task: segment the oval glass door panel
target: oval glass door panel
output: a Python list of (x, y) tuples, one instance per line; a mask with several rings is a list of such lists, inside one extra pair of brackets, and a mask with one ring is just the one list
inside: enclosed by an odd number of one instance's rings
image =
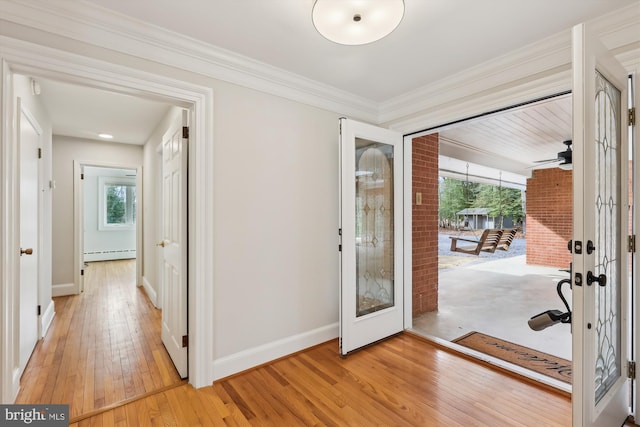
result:
[(356, 316), (359, 317), (394, 306), (394, 185), (393, 168), (394, 146), (356, 138), (355, 150), (356, 220)]

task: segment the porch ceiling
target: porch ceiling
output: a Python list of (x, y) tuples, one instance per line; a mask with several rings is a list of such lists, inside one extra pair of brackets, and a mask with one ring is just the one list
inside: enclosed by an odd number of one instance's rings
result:
[(534, 168), (547, 167), (557, 167), (557, 163), (541, 165), (535, 161), (556, 158), (558, 153), (566, 149), (562, 142), (572, 138), (572, 98), (569, 94), (473, 119), (437, 130), (440, 136), (441, 174), (464, 180), (467, 172), (466, 164), (470, 165), (469, 175), (471, 181), (481, 182), (480, 177), (495, 181), (502, 175), (502, 180), (524, 183)]

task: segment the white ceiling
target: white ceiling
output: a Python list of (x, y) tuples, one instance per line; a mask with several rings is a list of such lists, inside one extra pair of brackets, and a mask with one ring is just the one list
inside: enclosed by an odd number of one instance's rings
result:
[(167, 104), (107, 91), (37, 78), (40, 89), (40, 98), (52, 121), (53, 134), (95, 140), (100, 140), (98, 133), (107, 133), (113, 135), (115, 142), (141, 145), (145, 143), (159, 122), (171, 107)]
[[(311, 21), (312, 0), (191, 0), (179, 2), (172, 0), (85, 0), (140, 20), (140, 26), (160, 26), (273, 66), (377, 102), (384, 102), (466, 69), (483, 63), (533, 42), (569, 29), (572, 25), (639, 1), (629, 0), (405, 0), (406, 13), (399, 27), (385, 39), (363, 46), (343, 46), (330, 42), (316, 32)], [(442, 154), (516, 173), (528, 175), (534, 160), (552, 158), (565, 149), (561, 142), (571, 137), (570, 96), (475, 120), (464, 125), (442, 130)], [(40, 80), (43, 101), (53, 120), (55, 134), (94, 139), (98, 132), (113, 133), (117, 142), (142, 144), (167, 110), (168, 105), (123, 95), (44, 80)]]
[(377, 42), (361, 46), (344, 46), (329, 41), (316, 32), (311, 19), (313, 0), (87, 0), (93, 3), (141, 20), (140, 25), (153, 25), (165, 28), (311, 79), (378, 102), (386, 101), (544, 38), (569, 29), (574, 25), (638, 1), (634, 0), (405, 0), (405, 15), (398, 28), (387, 37)]

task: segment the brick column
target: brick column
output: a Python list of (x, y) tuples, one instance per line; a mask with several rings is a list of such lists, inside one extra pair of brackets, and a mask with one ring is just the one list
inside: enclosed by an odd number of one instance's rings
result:
[(567, 243), (572, 237), (573, 206), (572, 171), (556, 168), (534, 170), (531, 178), (527, 180), (526, 207), (526, 255), (528, 264), (543, 265), (561, 268), (568, 268), (571, 261), (571, 255), (567, 248)]
[[(437, 310), (438, 306), (438, 207), (439, 203), (438, 186), (438, 169), (439, 137), (438, 133), (425, 136), (414, 138), (412, 144), (412, 237), (413, 251), (412, 255), (413, 269), (413, 305), (412, 310), (413, 316), (425, 312)], [(422, 193), (422, 205), (416, 205), (416, 193)]]

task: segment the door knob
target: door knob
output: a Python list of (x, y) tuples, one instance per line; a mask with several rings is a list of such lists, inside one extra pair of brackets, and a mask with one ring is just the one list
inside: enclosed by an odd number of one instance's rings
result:
[(32, 255), (33, 253), (33, 249), (31, 248), (23, 249), (21, 248), (20, 252), (20, 256), (25, 255)]
[(162, 241), (156, 244), (156, 246), (163, 247), (164, 249), (165, 245), (165, 241), (163, 239)]

